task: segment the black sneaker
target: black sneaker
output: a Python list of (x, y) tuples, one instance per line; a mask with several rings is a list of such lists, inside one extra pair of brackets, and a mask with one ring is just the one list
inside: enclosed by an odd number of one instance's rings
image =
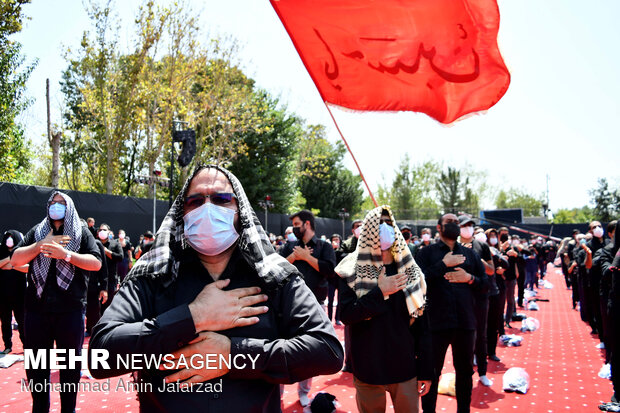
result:
[(500, 362), (501, 360), (498, 356), (494, 354), (495, 355), (488, 356), (488, 359), (496, 362)]
[(6, 348), (1, 352), (0, 353), (3, 354), (7, 354), (11, 353), (12, 349), (13, 348), (8, 347)]

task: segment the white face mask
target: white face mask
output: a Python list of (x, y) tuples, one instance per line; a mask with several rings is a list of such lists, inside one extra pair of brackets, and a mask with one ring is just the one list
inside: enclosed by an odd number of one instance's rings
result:
[(297, 241), (297, 239), (295, 235), (291, 232), (292, 233), (287, 234), (287, 240), (291, 242)]
[(361, 231), (361, 226), (358, 227), (353, 230), (353, 233), (356, 238), (359, 238)]
[(490, 245), (494, 246), (498, 244), (497, 243), (498, 241), (496, 237), (491, 237), (490, 239), (489, 237), (489, 241)]
[(604, 230), (600, 227), (596, 227), (593, 231), (594, 238), (595, 237), (599, 238), (603, 237), (604, 233)]
[(99, 236), (100, 240), (105, 241), (107, 238), (108, 240), (109, 232), (106, 230), (100, 230), (98, 233), (98, 238)]
[(474, 239), (475, 239), (481, 242), (486, 243), (487, 239), (487, 235), (482, 232), (480, 232), (474, 235)]
[(423, 233), (425, 234), (422, 234), (422, 240), (423, 242), (427, 242), (430, 241), (431, 237), (431, 235), (427, 233)]
[(393, 227), (383, 222), (380, 226), (380, 238), (381, 250), (384, 251), (390, 248), (394, 244), (395, 238), (395, 231)]
[(118, 239), (119, 238), (120, 240), (124, 240), (125, 238), (125, 234), (123, 233), (119, 233)]
[(5, 243), (8, 248), (12, 248), (14, 246), (14, 242), (12, 237), (9, 237), (7, 238)]
[(188, 213), (184, 217), (184, 229), (185, 235), (190, 245), (197, 251), (208, 256), (214, 256), (220, 254), (231, 246), (238, 239), (239, 235), (234, 227), (234, 218), (237, 211), (209, 203), (204, 204), (200, 207)]
[(468, 239), (472, 238), (472, 237), (474, 230), (473, 226), (468, 226), (464, 227), (461, 227), (460, 230), (460, 234), (462, 238)]

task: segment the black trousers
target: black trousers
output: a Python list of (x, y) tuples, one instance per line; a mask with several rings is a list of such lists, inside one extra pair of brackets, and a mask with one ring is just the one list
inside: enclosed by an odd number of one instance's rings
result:
[(97, 291), (97, 288), (92, 288), (89, 287), (87, 295), (86, 323), (86, 330), (90, 335), (93, 328), (101, 317), (101, 304), (99, 300), (99, 291)]
[[(13, 314), (18, 325), (18, 329), (20, 340), (24, 343), (24, 333), (23, 329), (24, 321), (24, 298), (26, 286), (25, 273), (22, 280), (9, 280), (0, 286), (3, 290), (0, 297), (0, 321), (3, 341), (5, 349), (12, 348), (12, 320)], [(0, 271), (0, 276), (4, 276), (4, 273), (9, 271)], [(8, 274), (11, 278), (14, 274)]]
[(475, 351), (478, 375), (483, 377), (487, 372), (487, 331), (488, 325), (489, 299), (486, 297), (477, 297), (474, 309), (476, 320), (476, 332)]
[[(487, 352), (489, 356), (496, 355), (496, 351), (497, 343), (500, 333), (504, 331), (503, 326), (503, 305), (505, 301), (505, 295), (500, 294), (489, 297), (489, 303), (487, 325)], [(476, 352), (477, 358), (479, 358), (477, 354)], [(480, 373), (480, 368), (478, 370)]]
[[(55, 342), (58, 349), (76, 349), (76, 354), (80, 354), (84, 337), (84, 315), (83, 310), (64, 313), (44, 313), (32, 311), (26, 311), (25, 318), (25, 348), (35, 350), (47, 350), (46, 359), (50, 360), (49, 350), (53, 348)], [(32, 413), (48, 412), (50, 407), (49, 387), (44, 384), (50, 382), (50, 368), (26, 369), (27, 379), (34, 383), (43, 383), (44, 391), (31, 393), (33, 401)], [(61, 412), (74, 412), (76, 405), (77, 391), (60, 392)], [(76, 389), (80, 379), (80, 369), (78, 363), (78, 368), (72, 369), (59, 369), (59, 383), (76, 383)]]
[(525, 271), (521, 272), (521, 270), (517, 279), (518, 294), (517, 297), (517, 304), (519, 307), (523, 307), (523, 302), (525, 286)]
[[(330, 281), (328, 285), (327, 306), (328, 319), (332, 322), (334, 313), (333, 311), (335, 294), (337, 290), (337, 285), (335, 285)], [(338, 302), (335, 313), (335, 320), (340, 322), (340, 303)]]
[(457, 404), (457, 413), (469, 413), (470, 409), (472, 388), (473, 362), (473, 358), (475, 341), (475, 330), (455, 329), (450, 329), (431, 332), (436, 376), (432, 382), (430, 390), (428, 394), (422, 397), (422, 405), (424, 413), (434, 413), (436, 408), (438, 381), (445, 360), (445, 356), (449, 345), (452, 345), (452, 352), (456, 378), (455, 385)]
[(615, 398), (620, 397), (620, 302), (611, 302), (609, 307), (610, 309), (609, 313), (610, 319), (610, 329), (612, 345), (611, 360), (610, 360), (612, 376), (612, 382)]

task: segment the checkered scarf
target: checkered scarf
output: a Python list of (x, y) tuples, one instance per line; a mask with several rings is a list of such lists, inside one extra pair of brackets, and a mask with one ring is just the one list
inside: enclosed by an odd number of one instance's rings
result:
[(275, 252), (251, 205), (239, 180), (230, 172), (224, 168), (216, 165), (207, 165), (198, 167), (187, 181), (165, 217), (156, 235), (153, 247), (138, 260), (126, 278), (126, 281), (141, 276), (155, 278), (162, 277), (165, 286), (170, 285), (177, 277), (182, 254), (184, 250), (191, 248), (184, 234), (184, 199), (186, 195), (191, 181), (201, 169), (214, 168), (224, 173), (231, 183), (238, 203), (241, 231), (238, 243), (238, 247), (243, 257), (257, 272), (259, 276), (268, 286), (273, 287), (280, 285), (293, 273), (298, 273), (297, 269), (285, 259)]
[[(383, 205), (370, 211), (366, 216), (363, 222), (356, 250), (343, 259), (335, 269), (336, 273), (346, 281), (350, 288), (354, 290), (358, 298), (363, 296), (378, 285), (378, 276), (384, 268), (380, 243), (380, 221), (382, 213), (385, 209), (389, 214), (393, 224), (395, 220), (389, 206)], [(407, 306), (410, 316), (417, 317), (421, 315), (424, 309), (425, 303), (426, 285), (424, 275), (416, 263), (398, 227), (394, 225), (395, 233), (395, 241), (390, 249), (399, 274), (404, 273), (408, 275), (407, 282), (404, 292)]]
[[(58, 191), (54, 191), (51, 195), (48, 201), (48, 214), (38, 225), (35, 230), (35, 241), (37, 242), (44, 239), (52, 230), (51, 223), (51, 218), (49, 218), (49, 202), (51, 202), (56, 194), (62, 195), (66, 203), (66, 211), (64, 219), (63, 234), (71, 237), (70, 241), (64, 247), (67, 251), (77, 252), (81, 244), (82, 228), (80, 220), (72, 199), (67, 195)], [(52, 259), (39, 253), (34, 260), (32, 276), (38, 296), (40, 299), (45, 285)], [(56, 267), (58, 271), (56, 279), (58, 286), (64, 290), (67, 290), (75, 274), (75, 268), (73, 264), (69, 263), (62, 259), (56, 259)]]

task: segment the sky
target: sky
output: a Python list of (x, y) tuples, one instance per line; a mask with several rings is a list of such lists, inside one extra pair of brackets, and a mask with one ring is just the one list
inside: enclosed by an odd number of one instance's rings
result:
[[(495, 188), (517, 188), (536, 195), (546, 193), (548, 179), (550, 209), (582, 207), (590, 201), (588, 190), (596, 187), (600, 177), (620, 188), (620, 163), (617, 156), (620, 143), (617, 122), (620, 117), (620, 56), (617, 43), (620, 38), (620, 27), (615, 20), (620, 13), (620, 2), (613, 0), (586, 2), (574, 0), (498, 0), (501, 18), (498, 43), (505, 62), (511, 73), (511, 83), (505, 96), (488, 111), (445, 126), (423, 114), (411, 113), (350, 112), (334, 108), (333, 113), (373, 192), (381, 185), (390, 182), (401, 159), (407, 153), (414, 163), (434, 160), (459, 169), (467, 165), (488, 172), (488, 184)], [(257, 85), (278, 96), (288, 109), (312, 123), (325, 124), (330, 141), (340, 140), (339, 135), (313, 83), (275, 12), (267, 0), (187, 0), (201, 17), (205, 42), (210, 34), (232, 35), (241, 45), (239, 60), (246, 74), (256, 80)], [(59, 82), (66, 65), (64, 53), (68, 48), (78, 48), (82, 33), (91, 27), (81, 0), (33, 0), (23, 10), (30, 19), (15, 39), (22, 43), (26, 60), (38, 59), (38, 64), (28, 82), (28, 93), (34, 104), (21, 116), (29, 138), (39, 142), (46, 133), (45, 79), (50, 78), (52, 122), (59, 123), (62, 103)], [(141, 0), (116, 0), (113, 7), (125, 24), (120, 30), (120, 46), (130, 47), (132, 33), (129, 26)], [(348, 153), (344, 165), (357, 173)], [(493, 200), (485, 200), (483, 207), (493, 208)], [(171, 3), (167, 0), (158, 0), (160, 4)]]

